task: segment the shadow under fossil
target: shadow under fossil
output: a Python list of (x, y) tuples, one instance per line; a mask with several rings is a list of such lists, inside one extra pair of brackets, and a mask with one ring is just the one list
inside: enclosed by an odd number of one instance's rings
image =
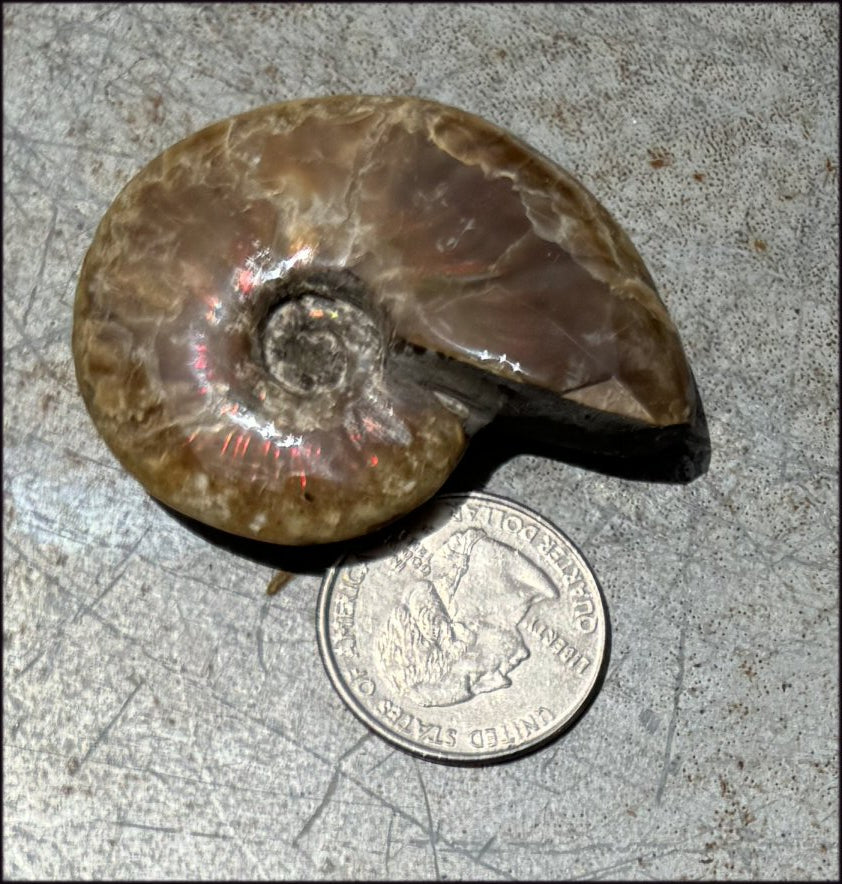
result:
[[(605, 427), (601, 435), (584, 425), (567, 425), (561, 433), (558, 423), (537, 417), (513, 414), (496, 419), (476, 434), (462, 459), (439, 493), (464, 493), (483, 489), (495, 471), (512, 458), (525, 454), (545, 457), (604, 474), (634, 481), (687, 484), (707, 472), (711, 457), (711, 445), (704, 409), (697, 391), (695, 420), (690, 424), (665, 429)], [(191, 531), (219, 548), (272, 568), (296, 574), (320, 575), (345, 555), (363, 553), (373, 555), (387, 538), (412, 525), (417, 514), (410, 513), (374, 532), (355, 539), (304, 547), (283, 546), (245, 538), (211, 527), (184, 515), (156, 500), (161, 508)]]

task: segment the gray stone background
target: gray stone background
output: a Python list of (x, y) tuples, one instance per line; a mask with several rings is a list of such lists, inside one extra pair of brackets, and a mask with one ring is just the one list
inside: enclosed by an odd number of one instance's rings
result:
[[(73, 5), (4, 5), (4, 875), (10, 877), (480, 878), (832, 878), (838, 871), (837, 764), (837, 512), (838, 10), (835, 5)], [(75, 280), (99, 218), (125, 182), (162, 149), (210, 121), (271, 101), (345, 92), (404, 93), (453, 103), (503, 125), (576, 174), (630, 231), (679, 327), (705, 403), (713, 447), (710, 472), (686, 486), (629, 481), (532, 456), (519, 455), (495, 471), (485, 487), (525, 503), (555, 522), (580, 545), (601, 580), (613, 627), (613, 649), (602, 690), (578, 726), (538, 753), (507, 765), (470, 769), (422, 763), (370, 735), (335, 695), (319, 662), (313, 621), (319, 573), (301, 573), (274, 597), (265, 594), (273, 569), (207, 542), (160, 509), (118, 465), (98, 437), (76, 391), (69, 343)]]

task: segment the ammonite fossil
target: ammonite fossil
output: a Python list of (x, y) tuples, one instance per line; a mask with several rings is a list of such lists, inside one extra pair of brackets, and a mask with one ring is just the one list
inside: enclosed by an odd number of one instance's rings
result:
[(103, 218), (83, 265), (76, 298), (73, 345), (78, 382), (91, 417), (114, 454), (153, 496), (183, 514), (235, 534), (283, 544), (319, 543), (362, 535), (411, 510), (434, 494), (457, 464), (469, 436), (498, 414), (544, 417), (564, 427), (603, 418), (614, 427), (666, 427), (690, 423), (695, 411), (694, 384), (675, 328), (629, 238), (587, 190), (563, 170), (496, 125), (457, 109), (416, 98), (343, 96), (274, 104), (213, 124), (166, 150), (128, 183)]

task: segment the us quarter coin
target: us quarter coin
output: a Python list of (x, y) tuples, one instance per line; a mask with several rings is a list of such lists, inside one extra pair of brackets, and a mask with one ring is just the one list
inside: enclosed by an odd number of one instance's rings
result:
[(558, 735), (580, 712), (598, 682), (606, 644), (606, 617), (596, 579), (577, 549), (559, 530), (536, 513), (503, 498), (483, 493), (445, 495), (423, 510), (416, 520), (378, 548), (344, 558), (328, 572), (321, 587), (318, 610), (319, 649), (332, 683), (346, 704), (369, 728), (401, 748), (432, 760), (460, 763), (488, 762), (528, 751)]

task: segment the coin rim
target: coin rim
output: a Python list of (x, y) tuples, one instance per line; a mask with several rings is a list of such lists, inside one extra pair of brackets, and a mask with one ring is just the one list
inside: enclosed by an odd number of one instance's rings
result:
[[(516, 747), (477, 754), (469, 754), (427, 749), (389, 730), (367, 710), (351, 691), (341, 674), (329, 640), (328, 613), (328, 601), (340, 567), (349, 557), (360, 554), (351, 550), (342, 554), (325, 574), (320, 587), (316, 615), (317, 644), (322, 662), (332, 685), (350, 711), (370, 730), (394, 746), (412, 755), (434, 762), (466, 766), (479, 765), (511, 760), (533, 751), (558, 737), (576, 722), (596, 695), (605, 671), (610, 633), (610, 626), (599, 580), (577, 545), (560, 529), (548, 519), (520, 503), (504, 496), (485, 492), (454, 492), (434, 498), (425, 506), (432, 507), (449, 500), (465, 500), (478, 499), (491, 502), (501, 502), (540, 522), (563, 538), (578, 558), (580, 567), (593, 580), (604, 624), (599, 652), (599, 660), (592, 683), (580, 700), (552, 730)], [(388, 534), (381, 544), (387, 544), (391, 538)]]

